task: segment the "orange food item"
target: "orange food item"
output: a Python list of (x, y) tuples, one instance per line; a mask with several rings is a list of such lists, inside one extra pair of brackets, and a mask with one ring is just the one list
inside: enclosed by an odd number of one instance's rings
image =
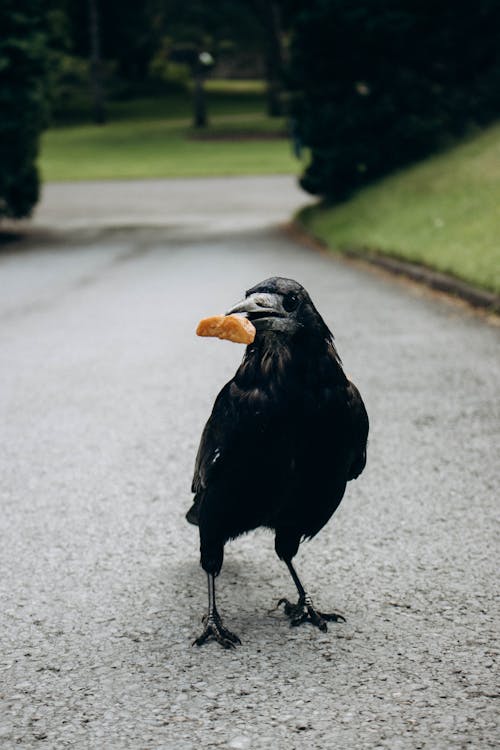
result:
[(197, 326), (196, 332), (197, 336), (216, 337), (238, 343), (250, 344), (254, 341), (256, 330), (253, 324), (246, 318), (240, 315), (218, 315), (202, 319)]

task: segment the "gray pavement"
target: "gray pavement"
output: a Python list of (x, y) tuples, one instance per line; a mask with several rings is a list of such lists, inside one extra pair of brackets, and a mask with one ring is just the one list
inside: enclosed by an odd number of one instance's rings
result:
[[(195, 222), (186, 181), (174, 221), (120, 220), (115, 207), (103, 210), (109, 185), (94, 185), (86, 220), (72, 218), (72, 198), (79, 205), (81, 186), (64, 186), (66, 213), (55, 220), (44, 202), (30, 239), (0, 248), (0, 509), (0, 747), (109, 749), (276, 748), (437, 749), (498, 747), (496, 673), (498, 607), (496, 601), (499, 408), (500, 331), (468, 311), (301, 246), (272, 226), (303, 200), (288, 179), (205, 182), (207, 204)], [(184, 522), (197, 441), (218, 389), (233, 373), (244, 349), (227, 342), (197, 339), (193, 332), (199, 317), (225, 310), (249, 286), (274, 273), (301, 280), (334, 331), (346, 369), (363, 393), (372, 422), (367, 471), (350, 486), (340, 509), (324, 530), (298, 553), (297, 565), (319, 607), (341, 609), (348, 619), (323, 634), (308, 626), (291, 630), (281, 613), (270, 611), (281, 595), (294, 595), (290, 577), (274, 555), (272, 535), (259, 531), (229, 544), (219, 584), (220, 606), (227, 624), (244, 642), (235, 652), (226, 652), (213, 643), (199, 649), (191, 647), (205, 609), (205, 579), (198, 565), (197, 530)], [(208, 206), (211, 200), (227, 206), (218, 223)], [(150, 185), (142, 182), (140, 195), (146, 209)], [(193, 181), (193, 195), (202, 195), (202, 183)]]
[(278, 175), (261, 177), (218, 177), (202, 179), (171, 179), (61, 183), (44, 185), (43, 199), (37, 208), (32, 220), (20, 223), (27, 228), (84, 229), (117, 226), (154, 226), (187, 227), (201, 231), (226, 231), (256, 228), (289, 220), (292, 211), (313, 200), (298, 188), (297, 180), (289, 176)]

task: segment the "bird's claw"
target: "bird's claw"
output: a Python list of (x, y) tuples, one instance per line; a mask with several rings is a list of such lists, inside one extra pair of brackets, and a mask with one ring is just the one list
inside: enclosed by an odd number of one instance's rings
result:
[(340, 613), (322, 613), (315, 610), (309, 597), (298, 600), (297, 604), (293, 604), (285, 598), (281, 598), (278, 603), (277, 607), (284, 603), (284, 610), (285, 614), (290, 620), (290, 624), (295, 627), (305, 622), (309, 622), (317, 627), (323, 632), (327, 632), (327, 621), (340, 622), (346, 622), (345, 618)]
[(239, 637), (224, 627), (218, 613), (214, 616), (204, 616), (203, 621), (205, 625), (204, 631), (198, 638), (194, 640), (192, 645), (202, 646), (206, 642), (211, 639), (216, 640), (224, 649), (231, 649), (237, 647), (235, 646), (242, 643)]

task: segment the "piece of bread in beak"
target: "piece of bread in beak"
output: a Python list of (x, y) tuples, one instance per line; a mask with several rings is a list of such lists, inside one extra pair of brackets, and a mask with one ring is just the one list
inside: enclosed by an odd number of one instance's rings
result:
[(240, 315), (233, 314), (228, 316), (218, 315), (205, 318), (200, 321), (195, 332), (199, 336), (212, 337), (216, 337), (238, 343), (249, 344), (254, 341), (256, 330), (253, 324), (246, 318)]

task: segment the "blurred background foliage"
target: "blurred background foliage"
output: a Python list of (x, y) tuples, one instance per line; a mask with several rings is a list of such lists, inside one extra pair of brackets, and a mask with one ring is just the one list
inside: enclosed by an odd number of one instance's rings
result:
[(48, 58), (43, 16), (39, 0), (2, 0), (0, 6), (0, 216), (20, 217), (28, 214), (39, 197), (39, 178), (36, 164), (40, 132), (47, 122), (46, 89)]
[[(314, 0), (96, 0), (3, 0), (0, 12), (0, 98), (2, 108), (0, 178), (0, 215), (17, 216), (28, 214), (38, 196), (37, 149), (42, 127), (51, 125), (43, 140), (41, 167), (44, 179), (73, 179), (303, 171), (300, 184), (310, 192), (337, 201), (390, 172), (441, 149), (495, 120), (500, 112), (500, 2), (492, 0)], [(306, 167), (293, 159), (302, 155)]]
[[(73, 106), (91, 95), (90, 88), (92, 46), (97, 36), (99, 51), (99, 71), (108, 100), (123, 99), (167, 94), (173, 91), (187, 90), (191, 79), (201, 70), (206, 74), (213, 72), (220, 78), (267, 78), (270, 84), (270, 98), (277, 87), (281, 91), (284, 24), (289, 15), (288, 4), (285, 0), (267, 3), (262, 0), (250, 0), (246, 2), (222, 0), (145, 0), (139, 4), (134, 0), (51, 0), (47, 20), (53, 59), (54, 115), (57, 120), (74, 113)], [(204, 54), (212, 56), (215, 65), (203, 65), (199, 58)], [(90, 20), (92, 9), (97, 20), (93, 28)], [(270, 111), (281, 107), (269, 101)], [(82, 74), (87, 80), (87, 86), (83, 86)], [(64, 90), (64, 101), (59, 95)]]
[(500, 3), (495, 0), (355, 0), (312, 0), (295, 17), (289, 81), (295, 93), (293, 107), (299, 137), (311, 150), (312, 159), (300, 183), (309, 192), (338, 200), (346, 198), (352, 191), (406, 164), (451, 144), (454, 139), (491, 122), (500, 115)]

